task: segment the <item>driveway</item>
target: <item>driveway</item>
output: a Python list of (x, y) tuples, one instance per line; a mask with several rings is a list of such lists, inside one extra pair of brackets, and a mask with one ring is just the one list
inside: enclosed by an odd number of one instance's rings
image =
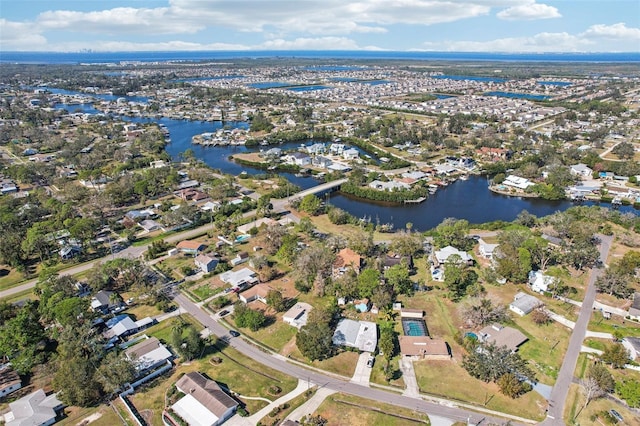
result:
[(403, 379), (406, 387), (403, 393), (404, 396), (415, 398), (420, 398), (420, 394), (414, 369), (413, 362), (410, 358), (402, 357), (399, 362), (399, 365), (403, 375)]
[(372, 370), (372, 368), (367, 367), (367, 362), (372, 356), (370, 352), (364, 352), (360, 354), (353, 376), (351, 380), (352, 383), (358, 383), (365, 386), (369, 386), (370, 375)]

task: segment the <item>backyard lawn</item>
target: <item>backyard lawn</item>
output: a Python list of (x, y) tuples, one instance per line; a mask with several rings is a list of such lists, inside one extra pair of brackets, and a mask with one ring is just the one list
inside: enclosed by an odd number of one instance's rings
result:
[[(278, 353), (285, 354), (283, 350), (293, 338), (295, 346), (295, 336), (297, 333), (297, 329), (282, 321), (282, 314), (279, 314), (271, 320), (271, 324), (254, 332), (247, 328), (241, 330), (244, 334), (261, 343)], [(229, 321), (230, 325), (234, 323), (233, 321)]]
[(640, 323), (620, 317), (612, 314), (610, 319), (604, 319), (600, 310), (593, 310), (588, 326), (588, 330), (592, 331), (603, 332), (612, 334), (617, 331), (620, 332), (622, 337), (640, 337)]
[(486, 383), (472, 377), (457, 363), (450, 361), (416, 361), (414, 365), (419, 388), (421, 392), (484, 406), (489, 409), (507, 413), (514, 415), (536, 420), (543, 420), (547, 401), (537, 393), (532, 391), (516, 399), (512, 399), (501, 394), (498, 387), (495, 383)]
[(418, 424), (429, 425), (430, 422), (427, 415), (408, 409), (398, 407), (380, 402), (338, 393), (327, 397), (314, 414), (319, 415), (328, 421), (328, 425), (370, 426), (370, 425), (399, 426)]

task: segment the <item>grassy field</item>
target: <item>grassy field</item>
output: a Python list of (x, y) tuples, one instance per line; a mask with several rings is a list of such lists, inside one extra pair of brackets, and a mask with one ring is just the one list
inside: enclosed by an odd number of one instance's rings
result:
[(278, 425), (291, 413), (297, 408), (308, 401), (315, 393), (317, 389), (314, 387), (298, 396), (286, 403), (287, 408), (282, 407), (284, 404), (280, 406), (282, 410), (280, 410), (272, 416), (270, 413), (262, 418), (258, 423), (264, 426), (273, 426)]
[(377, 384), (394, 386), (401, 390), (405, 390), (405, 384), (401, 373), (399, 369), (399, 361), (402, 355), (396, 355), (390, 362), (399, 373), (389, 382), (387, 382), (384, 372), (384, 367), (386, 363), (383, 356), (377, 356), (373, 367), (371, 372), (370, 381)]
[(23, 273), (19, 272), (15, 269), (5, 265), (0, 266), (0, 290), (4, 290), (8, 289), (17, 285), (22, 281), (26, 279)]
[(604, 319), (601, 312), (596, 310), (597, 311), (593, 311), (588, 326), (588, 330), (613, 334), (617, 330), (621, 333), (623, 337), (640, 337), (640, 323), (622, 318), (616, 315), (612, 315), (610, 319)]
[(371, 426), (369, 425), (384, 426), (400, 426), (418, 424), (427, 425), (431, 425), (427, 415), (403, 408), (398, 407), (380, 402), (338, 393), (327, 397), (314, 414), (319, 415), (328, 421), (328, 425)]
[(164, 342), (169, 342), (173, 325), (181, 321), (195, 325), (198, 330), (202, 327), (195, 318), (188, 314), (181, 314), (181, 315), (166, 320), (159, 323), (143, 331), (143, 333), (148, 335), (153, 336)]
[(567, 400), (567, 404), (565, 405), (564, 418), (565, 424), (570, 425), (612, 425), (613, 423), (607, 422), (604, 413), (611, 409), (615, 409), (624, 419), (624, 425), (633, 426), (640, 426), (640, 418), (626, 408), (607, 399), (598, 399), (592, 401), (584, 408), (584, 397), (579, 385), (572, 383)]
[(352, 377), (359, 357), (357, 352), (344, 351), (328, 359), (320, 361), (316, 360), (311, 362), (302, 355), (294, 344), (290, 353), (290, 357), (294, 359), (320, 369), (347, 377)]
[(101, 406), (89, 408), (68, 407), (64, 410), (67, 417), (66, 417), (57, 424), (64, 426), (76, 425), (87, 419), (92, 419), (91, 424), (97, 426), (106, 426), (121, 425), (122, 422), (114, 410), (114, 409), (106, 405), (99, 405)]
[(189, 289), (192, 295), (195, 295), (199, 301), (203, 301), (221, 292), (226, 288), (222, 287), (212, 287), (209, 281), (204, 284), (195, 286)]
[(516, 399), (512, 399), (501, 394), (497, 385), (493, 383), (486, 383), (472, 377), (457, 363), (449, 361), (419, 361), (414, 363), (419, 388), (421, 392), (463, 401), (485, 407), (489, 409), (536, 420), (543, 420), (546, 406), (546, 400), (536, 392), (530, 392)]
[[(282, 353), (288, 343), (293, 342), (295, 346), (295, 336), (297, 333), (297, 329), (282, 321), (282, 314), (278, 314), (272, 321), (271, 324), (255, 332), (248, 329), (242, 329), (242, 332), (253, 339), (258, 341), (274, 351), (286, 355), (289, 353)], [(230, 320), (230, 324), (232, 324), (233, 320)]]
[[(264, 401), (245, 399), (241, 396), (262, 397), (273, 400), (293, 390), (297, 384), (297, 380), (291, 377), (262, 365), (243, 355), (231, 347), (223, 347), (221, 351), (212, 347), (206, 351), (207, 355), (202, 359), (178, 365), (169, 376), (164, 376), (143, 387), (133, 395), (130, 399), (139, 411), (147, 410), (153, 419), (152, 424), (161, 424), (161, 415), (164, 404), (165, 393), (170, 386), (175, 383), (182, 373), (197, 371), (203, 373), (220, 384), (227, 387), (232, 391), (240, 395), (239, 399), (246, 405), (246, 410), (253, 414), (268, 404)], [(272, 386), (278, 386), (282, 391), (277, 395), (271, 395), (268, 390)], [(211, 357), (218, 357), (223, 360), (219, 365), (211, 362)]]

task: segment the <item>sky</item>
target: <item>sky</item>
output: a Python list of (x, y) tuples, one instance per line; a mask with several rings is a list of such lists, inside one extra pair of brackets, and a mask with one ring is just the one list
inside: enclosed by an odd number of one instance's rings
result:
[(275, 50), (361, 50), (493, 52), (640, 52), (640, 0), (185, 0), (0, 0), (0, 51), (80, 51)]

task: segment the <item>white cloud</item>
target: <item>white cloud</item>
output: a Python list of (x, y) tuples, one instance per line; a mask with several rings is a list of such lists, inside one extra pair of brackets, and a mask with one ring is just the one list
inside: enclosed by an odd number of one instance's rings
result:
[(504, 20), (536, 20), (543, 19), (558, 18), (562, 16), (559, 12), (557, 8), (544, 4), (537, 3), (533, 0), (526, 4), (516, 5), (508, 8), (497, 13), (497, 17)]
[[(581, 35), (586, 38), (596, 39), (601, 38), (613, 40), (619, 39), (622, 40), (640, 42), (640, 28), (627, 28), (625, 23), (617, 23), (612, 25), (597, 24), (590, 27), (583, 33)], [(640, 50), (640, 44), (637, 44), (635, 51)]]
[(27, 49), (32, 50), (45, 47), (47, 41), (45, 37), (41, 35), (38, 27), (32, 23), (16, 22), (0, 18), (0, 45), (3, 49), (10, 50), (18, 50)]
[(277, 39), (267, 41), (258, 46), (257, 49), (274, 50), (358, 50), (359, 48), (356, 42), (350, 39), (341, 37), (321, 37), (319, 38), (299, 38), (292, 40)]
[(51, 50), (67, 52), (89, 49), (93, 51), (109, 52), (122, 51), (213, 51), (217, 50), (230, 51), (234, 51), (251, 50), (250, 46), (241, 44), (211, 43), (207, 44), (178, 41), (159, 42), (155, 43), (140, 42), (106, 41), (96, 41), (91, 43), (81, 42), (57, 43), (50, 46)]
[(548, 33), (544, 32), (530, 37), (518, 37), (504, 38), (487, 41), (451, 41), (436, 43), (430, 42), (424, 43), (425, 48), (429, 50), (483, 52), (525, 52), (529, 53), (548, 52), (579, 52), (591, 50), (593, 43), (574, 35), (571, 35), (565, 32), (559, 33)]

